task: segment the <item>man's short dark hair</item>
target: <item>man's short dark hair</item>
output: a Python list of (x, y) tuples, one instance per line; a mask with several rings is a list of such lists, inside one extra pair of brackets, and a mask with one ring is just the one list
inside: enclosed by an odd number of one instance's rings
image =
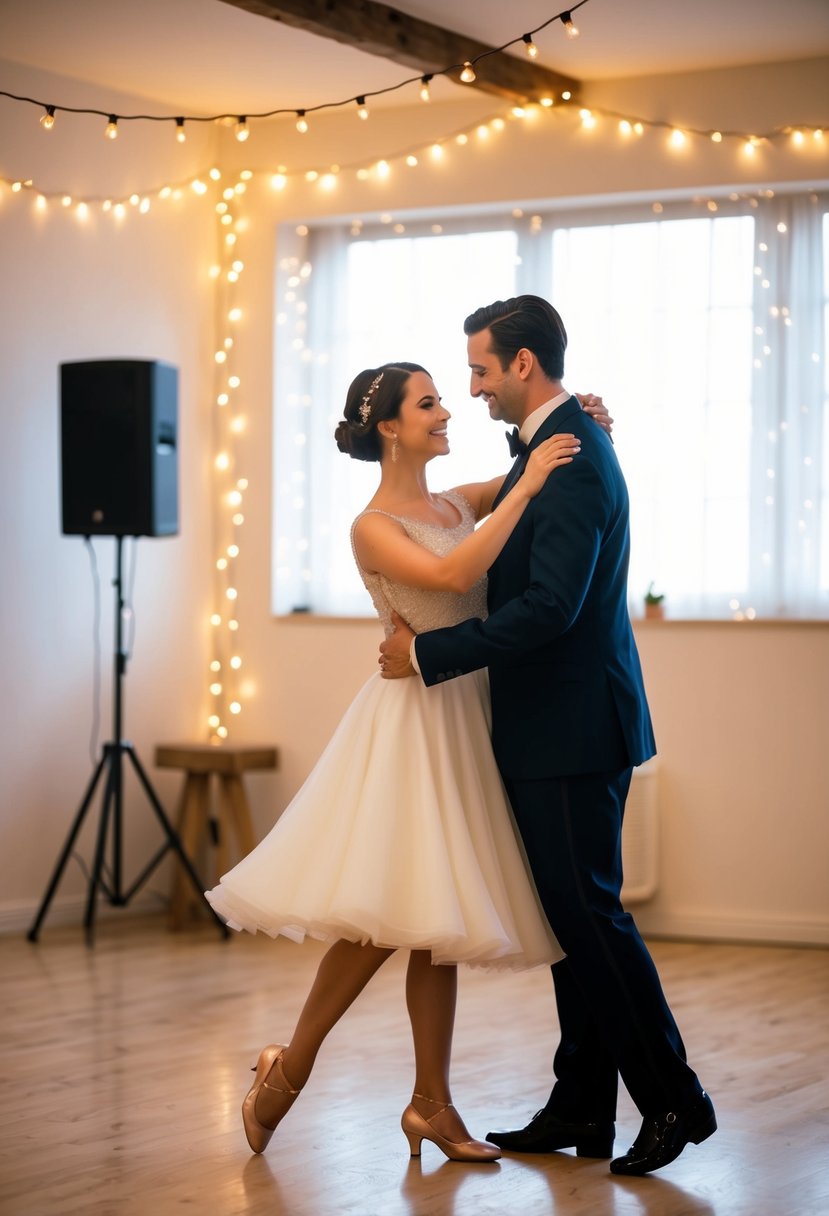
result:
[(502, 370), (506, 370), (520, 349), (525, 348), (531, 351), (550, 380), (561, 380), (564, 369), (564, 353), (567, 343), (566, 331), (559, 315), (549, 302), (540, 297), (532, 295), (523, 295), (503, 301), (498, 301), (478, 309), (464, 320), (464, 332), (468, 335), (478, 333), (488, 328), (491, 333), (491, 350), (499, 359)]

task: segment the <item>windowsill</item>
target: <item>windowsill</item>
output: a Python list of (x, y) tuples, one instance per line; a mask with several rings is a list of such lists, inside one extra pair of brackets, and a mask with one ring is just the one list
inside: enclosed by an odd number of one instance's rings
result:
[(736, 620), (732, 618), (683, 617), (649, 618), (640, 616), (630, 618), (635, 628), (643, 626), (650, 628), (656, 628), (673, 625), (692, 626), (738, 626), (746, 628), (761, 626), (788, 627), (829, 627), (829, 619), (821, 618), (756, 618), (752, 620)]
[[(829, 618), (761, 618), (739, 621), (732, 618), (717, 618), (671, 617), (656, 619), (638, 616), (630, 618), (634, 628), (645, 627), (649, 629), (675, 625), (699, 627), (711, 626), (772, 627), (816, 627), (829, 628)], [(377, 616), (349, 616), (318, 614), (310, 612), (292, 614), (273, 614), (272, 619), (277, 623), (365, 625), (380, 625)]]

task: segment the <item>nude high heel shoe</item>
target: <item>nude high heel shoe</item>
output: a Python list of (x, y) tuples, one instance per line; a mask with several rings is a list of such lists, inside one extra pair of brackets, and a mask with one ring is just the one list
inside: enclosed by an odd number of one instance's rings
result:
[[(255, 1068), (255, 1080), (242, 1104), (242, 1116), (245, 1133), (251, 1150), (255, 1153), (263, 1153), (268, 1144), (276, 1127), (293, 1103), (300, 1090), (292, 1088), (285, 1077), (282, 1065), (282, 1055), (286, 1049), (284, 1045), (269, 1045), (262, 1050)], [(256, 1116), (256, 1100), (262, 1087), (284, 1094), (288, 1100), (275, 1125), (271, 1127), (262, 1124)], [(270, 1083), (267, 1079), (273, 1067), (277, 1084)]]
[(495, 1145), (471, 1139), (459, 1142), (449, 1140), (440, 1134), (431, 1124), (444, 1111), (450, 1108), (454, 1109), (451, 1103), (442, 1103), (416, 1093), (412, 1096), (436, 1104), (439, 1108), (432, 1117), (427, 1118), (422, 1116), (411, 1103), (402, 1114), (401, 1127), (408, 1140), (412, 1157), (420, 1156), (422, 1139), (427, 1139), (433, 1143), (451, 1160), (470, 1163), (494, 1162), (502, 1155)]

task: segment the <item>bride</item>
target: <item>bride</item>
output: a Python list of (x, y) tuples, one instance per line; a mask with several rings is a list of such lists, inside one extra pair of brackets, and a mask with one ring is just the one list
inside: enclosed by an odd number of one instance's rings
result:
[[(413, 1155), (419, 1155), (422, 1139), (433, 1141), (449, 1159), (482, 1162), (500, 1157), (496, 1146), (472, 1139), (451, 1100), (449, 1073), (459, 964), (520, 968), (552, 963), (562, 955), (541, 910), (491, 750), (486, 672), (477, 672), (428, 688), (419, 680), (385, 681), (378, 671), (358, 693), (313, 771), (266, 838), (206, 895), (214, 909), (234, 928), (303, 940), (306, 934), (333, 943), (323, 958), (289, 1044), (264, 1047), (241, 1112), (249, 1146), (260, 1154), (305, 1084), (324, 1038), (386, 960), (399, 948), (411, 950), (405, 990), (415, 1053), (414, 1093), (401, 1121)], [(426, 369), (410, 362), (364, 370), (353, 380), (335, 436), (339, 449), (356, 459), (380, 462), (378, 490), (351, 527), (355, 560), (387, 634), (394, 610), (419, 632), (486, 614), (485, 574), (532, 498), (556, 468), (578, 458), (579, 444), (571, 434), (557, 434), (533, 452), (523, 475), (493, 513), (490, 508), (503, 478), (433, 494), (426, 485), (426, 464), (448, 450), (448, 414)], [(610, 426), (601, 403), (585, 405), (601, 425)]]

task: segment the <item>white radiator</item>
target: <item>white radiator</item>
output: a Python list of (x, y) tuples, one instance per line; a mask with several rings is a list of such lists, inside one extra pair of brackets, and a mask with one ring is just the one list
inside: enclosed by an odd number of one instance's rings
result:
[(655, 895), (658, 883), (658, 770), (656, 760), (651, 760), (634, 770), (631, 786), (626, 805), (622, 836), (622, 851), (624, 878), (622, 897), (624, 904), (643, 902)]

